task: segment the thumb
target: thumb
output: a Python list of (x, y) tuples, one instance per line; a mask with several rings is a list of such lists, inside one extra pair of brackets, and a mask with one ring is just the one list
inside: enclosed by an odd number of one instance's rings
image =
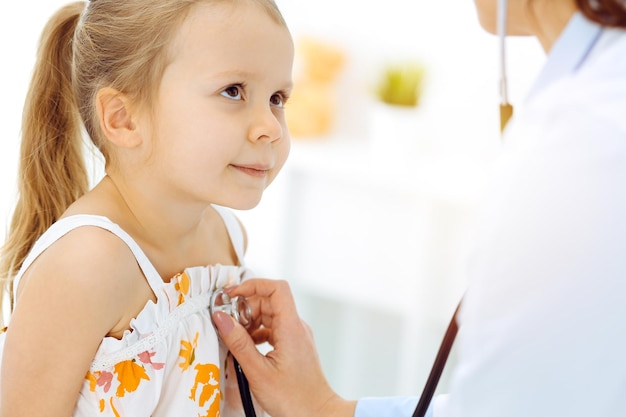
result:
[(223, 312), (217, 312), (213, 314), (213, 320), (224, 343), (230, 351), (237, 359), (244, 369), (252, 367), (260, 361), (262, 355), (259, 353), (253, 340), (246, 330), (229, 315)]

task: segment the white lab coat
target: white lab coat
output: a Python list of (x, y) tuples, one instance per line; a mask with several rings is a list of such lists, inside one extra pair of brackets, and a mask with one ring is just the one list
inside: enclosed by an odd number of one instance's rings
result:
[[(582, 44), (589, 41), (589, 33), (600, 33), (598, 28), (577, 13), (553, 50), (543, 73), (530, 97), (518, 108), (506, 133), (504, 154), (494, 174), (495, 182), (478, 228), (477, 240), (469, 271), (469, 284), (459, 316), (460, 328), (455, 347), (458, 355), (449, 393), (435, 398), (429, 413), (436, 417), (583, 417), (626, 416), (626, 31), (605, 28), (587, 56)], [(372, 398), (358, 401), (356, 417), (411, 416), (417, 398)], [(578, 57), (584, 57), (573, 69), (561, 68)]]
[(458, 365), (454, 372), (450, 395), (436, 398), (433, 417), (556, 417), (626, 416), (626, 30), (605, 30), (580, 68), (562, 76), (531, 96), (517, 112), (505, 136), (505, 153), (494, 176), (497, 180), (486, 207), (470, 269), (469, 286), (460, 315), (461, 328), (458, 337)]

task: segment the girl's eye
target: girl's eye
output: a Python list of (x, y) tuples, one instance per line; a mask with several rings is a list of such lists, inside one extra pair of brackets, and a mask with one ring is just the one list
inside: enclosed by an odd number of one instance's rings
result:
[(240, 100), (242, 99), (242, 95), (241, 88), (239, 85), (235, 85), (227, 87), (220, 94), (225, 97), (234, 100)]
[(270, 104), (273, 106), (283, 108), (287, 100), (286, 96), (283, 94), (274, 94), (270, 99)]

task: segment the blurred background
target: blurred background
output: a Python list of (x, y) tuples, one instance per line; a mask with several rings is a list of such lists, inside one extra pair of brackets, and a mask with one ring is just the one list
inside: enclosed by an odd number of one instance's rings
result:
[[(290, 160), (256, 209), (238, 213), (249, 234), (248, 263), (262, 277), (289, 279), (296, 296), (299, 311), (314, 331), (323, 366), (332, 386), (347, 398), (377, 395), (418, 394), (423, 386), (441, 338), (466, 285), (464, 270), (472, 243), (472, 223), (489, 179), (490, 165), (499, 153), (498, 84), (497, 39), (480, 29), (472, 1), (375, 0), (277, 0), (296, 42), (295, 91), (287, 110), (293, 142)], [(33, 64), (38, 37), (48, 17), (66, 1), (53, 0), (6, 3), (0, 14), (1, 79), (4, 99), (0, 101), (0, 233), (3, 237), (14, 202), (22, 106)], [(510, 101), (520, 103), (545, 58), (538, 44), (531, 39), (515, 38), (508, 41)], [(102, 170), (94, 161), (94, 181)], [(445, 390), (449, 377), (445, 375), (440, 389)]]

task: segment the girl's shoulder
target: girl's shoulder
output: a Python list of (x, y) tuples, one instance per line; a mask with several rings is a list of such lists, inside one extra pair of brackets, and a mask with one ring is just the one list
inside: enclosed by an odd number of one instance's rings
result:
[(17, 301), (25, 288), (40, 289), (53, 293), (62, 289), (63, 297), (69, 302), (74, 299), (92, 299), (94, 308), (100, 303), (105, 309), (107, 305), (121, 307), (142, 286), (146, 288), (144, 274), (154, 275), (155, 271), (151, 271), (149, 262), (139, 258), (145, 257), (134, 241), (120, 228), (105, 217), (86, 215), (77, 215), (61, 219), (51, 226), (37, 241), (14, 280), (14, 293)]
[(133, 263), (147, 276), (149, 280), (155, 278), (156, 271), (133, 238), (119, 226), (104, 216), (80, 214), (61, 218), (50, 227), (37, 241), (24, 261), (20, 270), (15, 278), (15, 282), (19, 281), (24, 273), (41, 257), (55, 259), (56, 264), (66, 263), (72, 265), (79, 265), (83, 263), (90, 265), (102, 264), (110, 268), (124, 265), (123, 260)]

